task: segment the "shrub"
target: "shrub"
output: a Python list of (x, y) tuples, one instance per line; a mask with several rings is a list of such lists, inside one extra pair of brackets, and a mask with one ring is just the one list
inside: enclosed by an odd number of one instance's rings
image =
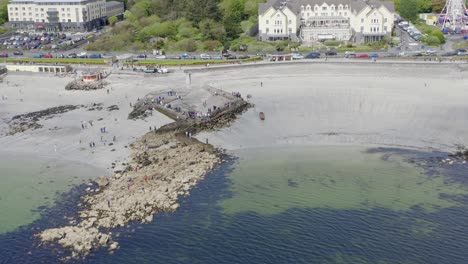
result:
[(341, 41), (335, 40), (326, 40), (325, 42), (324, 40), (324, 45), (327, 46), (335, 47), (340, 45), (341, 43)]
[(223, 47), (222, 43), (216, 40), (208, 40), (203, 42), (203, 49), (207, 51), (216, 51), (222, 49)]
[(425, 41), (428, 45), (435, 46), (439, 45), (441, 44), (439, 38), (435, 36), (430, 36), (426, 38)]
[(433, 31), (430, 35), (430, 36), (434, 36), (438, 38), (440, 42), (440, 44), (446, 43), (445, 42), (445, 37), (443, 33), (441, 31), (437, 30), (435, 31)]

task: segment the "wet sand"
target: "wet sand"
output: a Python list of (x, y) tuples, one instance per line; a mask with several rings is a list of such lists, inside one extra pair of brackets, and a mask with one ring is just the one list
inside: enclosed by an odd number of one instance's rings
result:
[[(239, 91), (244, 95), (251, 94), (255, 107), (246, 112), (232, 126), (213, 133), (201, 133), (198, 138), (209, 138), (211, 143), (230, 150), (255, 147), (265, 147), (277, 145), (331, 145), (335, 144), (393, 146), (408, 148), (433, 149), (448, 151), (454, 151), (454, 144), (468, 145), (468, 135), (466, 127), (468, 119), (468, 88), (466, 84), (468, 65), (458, 64), (362, 63), (358, 64), (320, 63), (312, 64), (298, 63), (252, 68), (220, 69), (216, 71), (194, 73), (192, 77), (193, 83), (209, 83), (213, 86), (228, 91)], [(258, 115), (262, 110), (266, 116), (266, 121), (260, 121)]]

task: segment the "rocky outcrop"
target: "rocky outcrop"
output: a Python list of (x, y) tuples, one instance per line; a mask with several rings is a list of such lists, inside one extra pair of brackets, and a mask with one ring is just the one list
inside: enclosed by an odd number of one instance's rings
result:
[(112, 239), (110, 229), (124, 226), (132, 221), (151, 222), (155, 213), (162, 212), (172, 212), (179, 207), (178, 201), (179, 197), (188, 195), (190, 191), (204, 176), (211, 169), (220, 161), (211, 146), (202, 144), (195, 140), (181, 142), (174, 133), (149, 133), (133, 144), (133, 160), (125, 171), (115, 174), (111, 177), (102, 178), (98, 180), (96, 186), (87, 188), (88, 194), (82, 197), (85, 206), (79, 213), (78, 224), (43, 231), (38, 236), (43, 242), (51, 242), (55, 241), (60, 245), (72, 251), (72, 257), (86, 256), (93, 249), (107, 246), (110, 250), (114, 250), (119, 246)]
[(85, 82), (81, 80), (75, 80), (73, 81), (72, 81), (65, 86), (65, 90), (93, 90), (102, 89), (108, 85), (108, 83), (102, 80), (93, 81), (89, 82)]
[(42, 119), (52, 118), (53, 115), (61, 114), (70, 111), (83, 107), (83, 105), (63, 105), (65, 106), (60, 106), (44, 109), (46, 110), (37, 111), (15, 116), (8, 122), (10, 130), (8, 134), (11, 135), (29, 130), (37, 129), (43, 127), (38, 122)]
[(150, 132), (132, 144), (132, 160), (124, 171), (119, 171), (109, 177), (100, 178), (86, 189), (88, 195), (82, 196), (83, 206), (78, 215), (78, 219), (71, 220), (69, 226), (45, 230), (37, 235), (44, 243), (56, 243), (72, 252), (71, 257), (76, 258), (85, 256), (95, 249), (102, 247), (106, 247), (111, 251), (118, 248), (118, 243), (113, 241), (110, 230), (117, 227), (125, 227), (129, 222), (138, 221), (143, 223), (152, 222), (154, 213), (163, 212), (171, 212), (177, 210), (179, 206), (178, 199), (182, 196), (188, 195), (190, 191), (221, 159), (211, 145), (201, 143), (194, 138), (185, 136), (185, 132), (190, 131), (192, 135), (203, 130), (213, 129), (227, 125), (250, 106), (246, 101), (236, 99), (221, 110), (214, 113), (210, 119), (184, 119), (164, 126), (154, 132)]

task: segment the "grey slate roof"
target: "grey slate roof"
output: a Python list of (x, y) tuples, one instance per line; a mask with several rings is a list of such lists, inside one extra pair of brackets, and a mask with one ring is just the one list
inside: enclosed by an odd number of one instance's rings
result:
[(299, 14), (301, 5), (307, 6), (308, 4), (312, 6), (316, 5), (320, 5), (324, 3), (337, 5), (341, 4), (350, 6), (351, 10), (358, 12), (367, 6), (372, 6), (379, 7), (383, 5), (391, 12), (395, 12), (393, 1), (367, 0), (269, 0), (268, 2), (259, 4), (258, 10), (259, 14), (263, 14), (271, 7), (279, 8), (281, 6), (286, 6), (294, 12)]

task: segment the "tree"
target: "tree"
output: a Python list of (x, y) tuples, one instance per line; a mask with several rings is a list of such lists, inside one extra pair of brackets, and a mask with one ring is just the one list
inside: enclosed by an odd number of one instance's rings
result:
[(111, 16), (110, 18), (109, 16), (108, 22), (109, 20), (109, 24), (112, 26), (115, 25), (115, 24), (118, 20), (119, 19), (115, 16)]
[(4, 23), (8, 22), (8, 11), (7, 7), (8, 1), (5, 1), (7, 2), (1, 4), (0, 9), (0, 24), (4, 24)]
[(432, 0), (417, 0), (418, 4), (418, 12), (421, 13), (431, 13), (432, 11)]
[(438, 13), (442, 12), (443, 7), (444, 8), (446, 1), (444, 0), (432, 0), (432, 10), (434, 13)]
[(199, 28), (202, 34), (203, 39), (208, 40), (218, 40), (222, 41), (224, 39), (226, 31), (222, 23), (216, 22), (212, 19), (203, 19), (199, 24)]
[(231, 4), (231, 5), (229, 9), (225, 14), (224, 25), (226, 31), (226, 35), (228, 39), (234, 39), (238, 37), (240, 33), (242, 33), (241, 23), (244, 19), (246, 15), (245, 15), (244, 11), (245, 9), (244, 2), (241, 0), (234, 0)]
[(403, 0), (405, 1), (401, 1), (399, 8), (400, 15), (405, 19), (413, 22), (417, 20), (418, 16), (418, 0)]

